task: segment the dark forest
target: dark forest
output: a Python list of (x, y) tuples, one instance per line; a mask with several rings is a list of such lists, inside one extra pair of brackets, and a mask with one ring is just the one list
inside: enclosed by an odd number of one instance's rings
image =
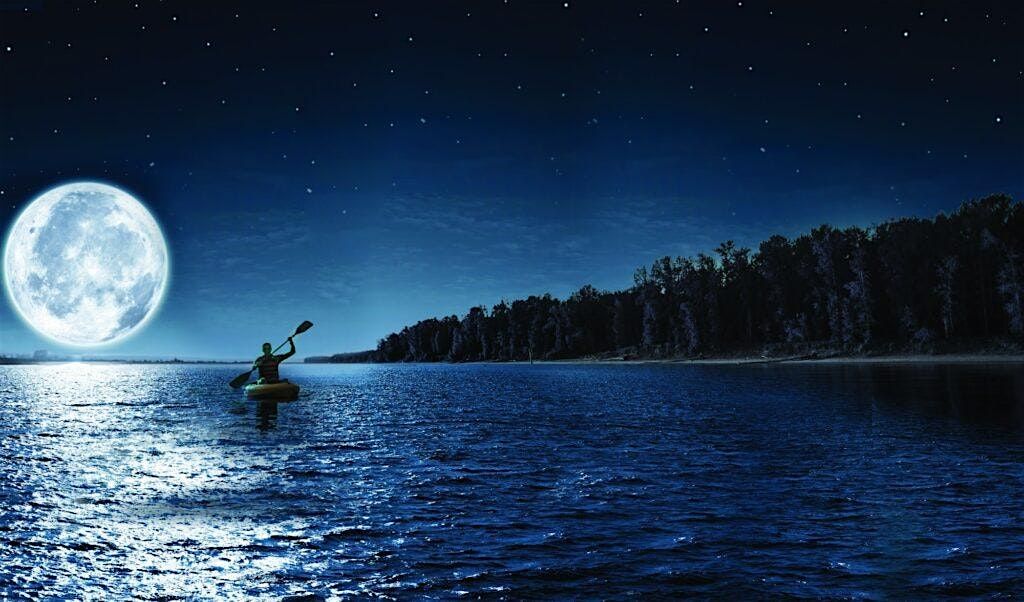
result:
[(756, 250), (738, 247), (728, 240), (712, 252), (691, 257), (663, 257), (635, 271), (631, 288), (615, 292), (600, 291), (587, 284), (563, 301), (548, 294), (470, 308), (466, 315), (426, 319), (381, 339), (376, 350), (309, 359), (315, 361), (437, 362), (550, 360), (591, 357), (662, 358), (810, 355), (858, 355), (901, 352), (932, 353), (983, 349), (989, 351), (1019, 349), (1024, 330), (1024, 206), (1005, 195), (966, 202), (951, 215), (940, 214), (933, 219), (900, 218), (870, 228), (821, 226), (794, 239), (776, 235), (762, 242)]

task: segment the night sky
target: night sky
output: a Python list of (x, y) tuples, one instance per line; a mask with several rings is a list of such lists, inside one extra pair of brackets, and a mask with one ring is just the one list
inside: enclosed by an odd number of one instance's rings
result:
[[(1024, 6), (1018, 2), (545, 2), (508, 1), (387, 3), (123, 2), (21, 4), (0, 0), (0, 222), (5, 230), (35, 194), (68, 179), (99, 179), (126, 188), (145, 202), (164, 226), (173, 260), (171, 286), (161, 311), (142, 333), (101, 353), (216, 358), (255, 357), (263, 340), (279, 342), (304, 318), (318, 325), (299, 342), (299, 356), (370, 348), (380, 336), (420, 319), (547, 291), (562, 297), (586, 283), (611, 290), (629, 286), (633, 270), (659, 256), (707, 252), (726, 238), (751, 247), (774, 232), (792, 236), (821, 223), (870, 225), (891, 217), (953, 210), (964, 200), (1002, 191), (1019, 198), (1024, 186)], [(25, 327), (6, 303), (0, 309), (0, 344), (4, 353), (60, 348)]]

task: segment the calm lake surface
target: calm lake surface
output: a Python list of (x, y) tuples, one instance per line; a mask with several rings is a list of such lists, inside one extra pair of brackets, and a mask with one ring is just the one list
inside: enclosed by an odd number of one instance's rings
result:
[(66, 364), (0, 367), (0, 593), (31, 598), (320, 597), (616, 597), (669, 593), (702, 596), (900, 597), (987, 596), (1024, 593), (1024, 368), (1020, 366), (875, 366), (491, 365), (284, 366), (283, 374), (304, 387), (298, 402), (258, 405), (226, 387), (238, 366), (137, 366)]

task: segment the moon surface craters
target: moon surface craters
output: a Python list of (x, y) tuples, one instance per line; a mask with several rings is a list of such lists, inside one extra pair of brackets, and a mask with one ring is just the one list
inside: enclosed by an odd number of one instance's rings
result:
[(158, 307), (167, 283), (168, 257), (166, 243), (154, 218), (141, 203), (125, 191), (109, 185), (92, 182), (78, 182), (51, 189), (35, 199), (18, 218), (9, 235), (4, 257), (5, 281), (9, 294), (22, 317), (39, 332), (60, 342), (73, 345), (96, 345), (121, 339), (140, 327)]

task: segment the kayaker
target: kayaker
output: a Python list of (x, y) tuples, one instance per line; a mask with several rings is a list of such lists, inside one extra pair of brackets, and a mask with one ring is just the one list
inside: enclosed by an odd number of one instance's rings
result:
[(288, 337), (287, 341), (290, 345), (290, 349), (287, 353), (280, 355), (273, 355), (272, 350), (272, 346), (269, 342), (262, 345), (263, 355), (257, 358), (254, 362), (254, 367), (258, 369), (260, 378), (258, 379), (257, 384), (267, 384), (280, 382), (279, 369), (279, 364), (283, 361), (292, 356), (296, 351), (292, 337)]

